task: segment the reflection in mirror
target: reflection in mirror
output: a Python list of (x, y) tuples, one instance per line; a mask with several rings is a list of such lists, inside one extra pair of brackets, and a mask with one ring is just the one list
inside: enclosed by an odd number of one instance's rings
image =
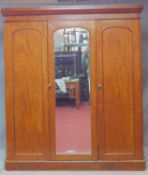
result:
[(56, 154), (91, 154), (91, 128), (90, 105), (90, 90), (89, 51), (89, 33), (85, 29), (79, 28), (67, 28), (63, 29), (55, 30), (54, 37), (55, 64), (55, 85), (56, 108), (55, 112), (56, 122)]

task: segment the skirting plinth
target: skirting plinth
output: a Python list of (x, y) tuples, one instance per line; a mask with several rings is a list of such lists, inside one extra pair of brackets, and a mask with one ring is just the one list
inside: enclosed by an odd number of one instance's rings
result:
[(6, 161), (5, 166), (6, 170), (132, 170), (130, 171), (135, 170), (140, 171), (145, 170), (145, 161), (143, 160), (135, 160), (131, 161), (85, 161), (87, 162), (81, 161)]

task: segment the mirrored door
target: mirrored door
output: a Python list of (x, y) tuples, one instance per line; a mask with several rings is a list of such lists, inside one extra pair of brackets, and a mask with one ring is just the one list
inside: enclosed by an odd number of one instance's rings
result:
[(90, 66), (89, 41), (89, 32), (82, 28), (69, 28), (59, 29), (55, 31), (54, 36), (54, 49), (55, 71), (55, 82), (56, 86), (55, 93), (56, 109), (55, 107), (56, 129), (56, 154), (91, 154), (91, 119), (90, 115), (91, 111), (90, 106), (90, 72), (89, 74)]
[(54, 143), (54, 147), (55, 157), (63, 160), (68, 159), (72, 160), (79, 159), (91, 159), (94, 153), (95, 143), (94, 139), (95, 129), (94, 122), (95, 118), (93, 106), (94, 101), (92, 101), (94, 97), (91, 95), (94, 90), (91, 82), (93, 82), (92, 75), (92, 70), (91, 62), (90, 35), (89, 31), (83, 27), (73, 27), (69, 26), (67, 27), (57, 27), (57, 29), (53, 31), (53, 46), (54, 54), (53, 69), (54, 77), (53, 81), (54, 85), (54, 93), (53, 97), (54, 103), (54, 112), (51, 117), (54, 117), (54, 137), (53, 141)]

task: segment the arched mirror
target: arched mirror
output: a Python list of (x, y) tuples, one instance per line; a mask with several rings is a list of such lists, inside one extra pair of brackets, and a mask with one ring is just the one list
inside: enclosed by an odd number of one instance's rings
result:
[(54, 36), (54, 45), (55, 67), (55, 90), (56, 106), (55, 110), (56, 140), (56, 155), (62, 154), (66, 155), (70, 154), (91, 154), (91, 139), (91, 119), (90, 96), (90, 69), (89, 46), (89, 33), (86, 29), (75, 27), (77, 28), (69, 28), (59, 29), (55, 31)]

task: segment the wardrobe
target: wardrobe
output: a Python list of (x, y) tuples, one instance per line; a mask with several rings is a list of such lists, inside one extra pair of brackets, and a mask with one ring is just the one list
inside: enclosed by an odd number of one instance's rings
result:
[(141, 55), (140, 14), (143, 8), (141, 5), (131, 5), (88, 5), (36, 7), (37, 8), (3, 8), (2, 13), (4, 17), (4, 49), (5, 71), (6, 114), (7, 158), (6, 156), (5, 166), (7, 170), (145, 170), (145, 163), (143, 155), (143, 132), (142, 109)]

